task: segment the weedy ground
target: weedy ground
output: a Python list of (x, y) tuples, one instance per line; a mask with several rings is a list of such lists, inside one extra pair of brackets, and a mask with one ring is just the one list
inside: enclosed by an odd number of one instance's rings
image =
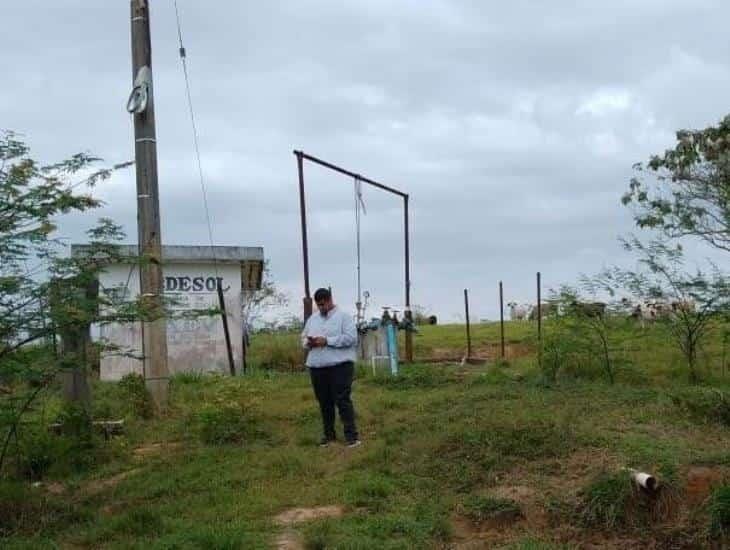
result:
[[(500, 359), (499, 328), (496, 324), (473, 326), (475, 354), (491, 360), (484, 366), (463, 366), (447, 360), (461, 357), (465, 351), (464, 326), (426, 327), (415, 337), (417, 364), (405, 366), (398, 377), (360, 365), (353, 391), (364, 445), (353, 450), (340, 445), (319, 449), (320, 420), (294, 335), (263, 335), (254, 340), (249, 374), (240, 377), (181, 375), (172, 379), (169, 410), (164, 416), (150, 419), (143, 391), (132, 380), (121, 384), (95, 382), (93, 406), (96, 418), (126, 418), (126, 435), (105, 440), (98, 437), (81, 450), (44, 429), (62, 407), (53, 394), (27, 421), (16, 460), (8, 465), (0, 490), (0, 545), (6, 548), (229, 548), (384, 549), (407, 548), (722, 548), (730, 534), (730, 399), (730, 377), (723, 372), (718, 339), (708, 343), (701, 356), (703, 384), (689, 386), (682, 359), (661, 327), (650, 328), (620, 342), (616, 384), (609, 384), (591, 359), (577, 354), (554, 376), (547, 377), (537, 363), (534, 324), (508, 323), (506, 361)], [(651, 495), (633, 486), (627, 468), (650, 472), (660, 479), (660, 491)]]

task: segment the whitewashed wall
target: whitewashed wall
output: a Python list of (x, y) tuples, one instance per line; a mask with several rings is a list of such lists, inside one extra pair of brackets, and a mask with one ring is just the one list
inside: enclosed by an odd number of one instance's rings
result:
[[(218, 265), (217, 270), (212, 263), (200, 263), (192, 264), (177, 263), (164, 266), (165, 296), (175, 300), (174, 310), (179, 311), (218, 307), (216, 277), (221, 277), (223, 287), (236, 372), (240, 372), (242, 365), (241, 299), (241, 269), (239, 264)], [(167, 324), (168, 340), (168, 366), (171, 374), (179, 372), (204, 372), (213, 371), (228, 373), (229, 369), (223, 326), (220, 315), (188, 319), (170, 319)], [(126, 374), (133, 372), (143, 374), (143, 362), (133, 357), (123, 356), (122, 351), (141, 357), (141, 323), (106, 324), (99, 328), (99, 337), (122, 349), (112, 352), (105, 352), (101, 357), (100, 374), (102, 380), (117, 380)], [(112, 292), (117, 300), (132, 299), (139, 294), (139, 275), (136, 266), (122, 265), (112, 265), (100, 277), (100, 292)]]

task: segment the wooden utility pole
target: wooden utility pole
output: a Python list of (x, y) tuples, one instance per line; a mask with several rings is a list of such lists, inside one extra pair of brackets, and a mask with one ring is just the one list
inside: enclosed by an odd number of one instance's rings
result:
[(131, 31), (134, 90), (127, 108), (132, 113), (134, 119), (139, 252), (140, 260), (140, 288), (144, 312), (142, 331), (144, 374), (147, 386), (159, 411), (166, 406), (168, 393), (167, 334), (163, 300), (162, 245), (160, 225), (156, 141), (151, 63), (151, 52), (149, 6), (148, 0), (131, 0)]

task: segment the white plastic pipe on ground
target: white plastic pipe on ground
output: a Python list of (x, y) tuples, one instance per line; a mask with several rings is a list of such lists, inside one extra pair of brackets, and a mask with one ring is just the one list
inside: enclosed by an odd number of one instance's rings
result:
[(638, 471), (634, 469), (628, 469), (628, 470), (633, 481), (639, 486), (649, 491), (653, 491), (657, 489), (658, 485), (658, 482), (656, 478), (650, 474)]

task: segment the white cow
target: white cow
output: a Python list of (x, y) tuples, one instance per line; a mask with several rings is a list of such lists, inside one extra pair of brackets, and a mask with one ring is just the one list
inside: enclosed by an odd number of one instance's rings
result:
[(639, 303), (633, 308), (632, 315), (635, 318), (641, 321), (641, 325), (644, 326), (646, 322), (651, 322), (668, 317), (673, 311), (672, 303), (661, 300), (654, 300), (652, 301), (643, 301)]
[(518, 304), (515, 302), (508, 302), (507, 305), (509, 309), (510, 313), (510, 319), (513, 321), (522, 321), (527, 320), (531, 312), (532, 306), (525, 304)]
[[(560, 313), (560, 304), (553, 302), (542, 302), (540, 310), (540, 314), (543, 319), (550, 317), (558, 316)], [(529, 321), (536, 321), (538, 317), (538, 310), (537, 305), (530, 305), (531, 310), (529, 316)]]

